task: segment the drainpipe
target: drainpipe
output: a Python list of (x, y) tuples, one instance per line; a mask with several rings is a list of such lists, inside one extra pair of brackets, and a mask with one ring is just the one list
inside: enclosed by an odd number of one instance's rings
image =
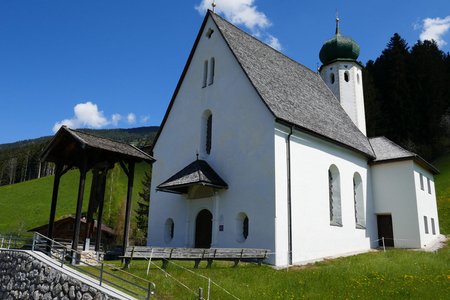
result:
[(290, 266), (292, 263), (292, 210), (291, 205), (292, 207), (291, 194), (291, 158), (290, 139), (293, 132), (292, 125), (290, 128), (290, 132), (288, 136), (286, 141), (287, 143), (286, 153), (287, 159), (286, 157), (287, 163), (287, 200), (288, 222), (288, 262)]

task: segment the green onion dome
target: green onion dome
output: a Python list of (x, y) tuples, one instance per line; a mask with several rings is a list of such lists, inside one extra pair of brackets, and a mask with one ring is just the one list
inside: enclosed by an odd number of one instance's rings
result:
[(340, 34), (339, 25), (339, 20), (337, 17), (336, 22), (336, 33), (334, 37), (326, 41), (322, 47), (319, 55), (321, 62), (325, 65), (333, 61), (338, 60), (345, 60), (356, 61), (359, 55), (360, 51), (360, 47), (351, 37), (347, 37)]

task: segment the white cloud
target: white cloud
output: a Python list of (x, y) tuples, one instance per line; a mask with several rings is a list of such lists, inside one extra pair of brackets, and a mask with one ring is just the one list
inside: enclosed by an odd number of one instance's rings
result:
[[(58, 131), (60, 127), (64, 125), (70, 128), (76, 129), (82, 127), (98, 129), (103, 128), (109, 125), (116, 126), (121, 122), (123, 118), (121, 114), (116, 113), (112, 114), (110, 119), (104, 116), (104, 112), (99, 110), (97, 105), (91, 102), (87, 102), (85, 103), (79, 103), (74, 106), (74, 116), (69, 119), (64, 119), (60, 122), (56, 122), (53, 127), (53, 132)], [(133, 113), (129, 113), (126, 118), (127, 124), (136, 124), (136, 115)], [(144, 116), (141, 120), (148, 121), (149, 117)]]
[(273, 48), (280, 51), (282, 48), (280, 43), (278, 39), (275, 37), (269, 34), (267, 40), (266, 38), (266, 43)]
[(151, 117), (147, 115), (145, 116), (141, 116), (140, 121), (143, 125), (144, 124), (148, 122), (150, 118)]
[(436, 18), (425, 18), (423, 21), (423, 29), (420, 35), (420, 40), (434, 40), (440, 48), (448, 43), (442, 37), (449, 31), (450, 27), (450, 15), (442, 19), (438, 17)]
[[(264, 31), (272, 25), (270, 21), (264, 13), (258, 10), (257, 6), (254, 4), (255, 0), (215, 0), (217, 5), (215, 9), (216, 13), (224, 15), (226, 19), (236, 25), (243, 25), (248, 28), (255, 37), (264, 39), (269, 45), (278, 50), (281, 50), (281, 45), (278, 39)], [(207, 9), (211, 9), (212, 0), (202, 0), (195, 8), (200, 14), (204, 14)], [(262, 37), (266, 36), (266, 38)]]
[(119, 114), (116, 113), (111, 116), (111, 121), (112, 125), (117, 126), (119, 122), (122, 118), (123, 117)]
[(93, 128), (101, 128), (109, 124), (108, 120), (104, 116), (102, 111), (99, 111), (97, 105), (91, 102), (75, 104), (74, 111), (74, 117), (70, 119), (65, 119), (59, 122), (55, 123), (53, 130), (55, 133), (63, 124), (71, 128), (77, 128), (81, 126)]
[[(254, 4), (255, 0), (216, 0), (216, 5), (215, 12), (223, 15), (234, 24), (243, 24), (250, 29), (254, 29), (257, 27), (261, 28), (265, 28), (271, 25), (271, 24), (266, 15), (262, 12), (258, 11), (257, 7)], [(212, 0), (202, 0), (200, 4), (195, 7), (201, 14), (205, 13), (207, 9), (211, 9), (213, 7), (211, 6)]]
[(133, 113), (129, 113), (127, 116), (127, 122), (130, 124), (132, 124), (136, 123), (136, 115)]

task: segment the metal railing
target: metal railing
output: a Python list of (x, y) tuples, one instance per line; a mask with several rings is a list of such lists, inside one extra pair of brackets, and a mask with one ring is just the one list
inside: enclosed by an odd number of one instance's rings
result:
[[(89, 258), (90, 262), (82, 259), (82, 253), (77, 250), (72, 250), (70, 245), (53, 240), (35, 231), (32, 238), (23, 238), (15, 236), (0, 236), (0, 248), (29, 250), (42, 252), (52, 258), (59, 262), (59, 267), (63, 268), (69, 266), (97, 280), (99, 285), (108, 290), (110, 290), (106, 284), (134, 297), (140, 299), (149, 299), (155, 296), (155, 291), (156, 287), (154, 283), (125, 271), (113, 265), (105, 264), (97, 258)], [(126, 280), (125, 277), (132, 277), (136, 281)], [(134, 282), (139, 281), (144, 282), (145, 286)], [(127, 286), (135, 287), (133, 290)], [(110, 271), (119, 272), (115, 274)]]

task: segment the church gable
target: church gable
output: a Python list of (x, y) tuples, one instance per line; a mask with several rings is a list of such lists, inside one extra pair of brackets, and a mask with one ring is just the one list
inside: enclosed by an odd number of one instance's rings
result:
[[(192, 118), (184, 121), (193, 124), (192, 116), (184, 109), (188, 105), (197, 105), (202, 119), (207, 115), (212, 116), (212, 108), (219, 109), (222, 115), (228, 115), (233, 114), (234, 122), (239, 122), (240, 117), (232, 113), (246, 108), (248, 102), (253, 102), (250, 106), (255, 104), (259, 107), (254, 112), (264, 110), (261, 117), (269, 121), (273, 130), (273, 115), (268, 120), (269, 112), (248, 79), (236, 58), (227, 44), (211, 16), (213, 13), (209, 12), (205, 17), (187, 61), (166, 112), (154, 142), (153, 149), (156, 147), (167, 126), (173, 126), (169, 120), (183, 118)], [(198, 126), (197, 130), (204, 131), (206, 122), (197, 120)], [(244, 99), (237, 103), (234, 107), (230, 107), (233, 102), (231, 97)], [(199, 154), (209, 154), (207, 149), (200, 148)], [(228, 102), (228, 106), (217, 105), (219, 101)], [(256, 117), (248, 117), (247, 120), (252, 120)], [(214, 116), (215, 124), (218, 116)], [(206, 138), (200, 135), (199, 139)], [(207, 141), (198, 141), (203, 144)], [(260, 119), (257, 115), (256, 119)]]

